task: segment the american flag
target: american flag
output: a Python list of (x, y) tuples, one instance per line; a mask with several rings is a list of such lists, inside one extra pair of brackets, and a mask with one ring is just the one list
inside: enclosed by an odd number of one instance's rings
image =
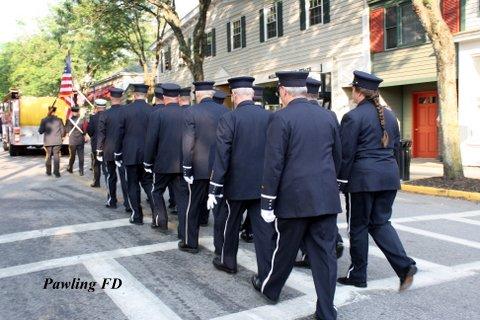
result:
[[(70, 54), (68, 54), (65, 61), (65, 67), (61, 79), (59, 94), (59, 98), (60, 98), (66, 102), (70, 107), (74, 106), (75, 103), (73, 98), (74, 94), (73, 78), (71, 72), (71, 59)], [(70, 109), (68, 113), (69, 115), (70, 113)]]

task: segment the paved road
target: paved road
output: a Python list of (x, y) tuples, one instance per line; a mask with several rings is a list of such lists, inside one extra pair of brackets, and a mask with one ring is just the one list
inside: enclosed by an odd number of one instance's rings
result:
[[(278, 304), (274, 306), (268, 304), (250, 287), (249, 278), (255, 268), (253, 245), (242, 243), (239, 254), (240, 272), (233, 276), (215, 270), (212, 266), (212, 223), (201, 231), (202, 252), (195, 256), (177, 251), (176, 219), (172, 216), (169, 235), (150, 229), (148, 224), (141, 226), (129, 225), (126, 213), (120, 209), (112, 210), (104, 208), (105, 190), (89, 188), (90, 178), (63, 172), (61, 180), (45, 176), (42, 155), (11, 158), (3, 151), (0, 155), (0, 294), (0, 319), (234, 319), (310, 319), (314, 311), (315, 294), (310, 271), (296, 268), (290, 278)], [(417, 260), (420, 271), (412, 290), (401, 294), (397, 293), (398, 280), (384, 258), (372, 242), (370, 252), (369, 281), (367, 290), (338, 286), (336, 300), (340, 319), (479, 319), (480, 309), (478, 294), (480, 283), (480, 204), (463, 201), (400, 193), (396, 202), (394, 222), (409, 253)], [(70, 281), (97, 282), (93, 292), (83, 289), (61, 289), (43, 288), (48, 278), (54, 281)], [(122, 279), (122, 286), (118, 289), (100, 289), (105, 277)], [(348, 267), (348, 254), (339, 261), (339, 273), (344, 274)], [(344, 233), (346, 226), (343, 214), (338, 224)]]

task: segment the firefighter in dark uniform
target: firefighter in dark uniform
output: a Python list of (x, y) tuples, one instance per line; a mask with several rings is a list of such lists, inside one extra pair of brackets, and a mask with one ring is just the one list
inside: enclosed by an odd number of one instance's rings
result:
[(99, 120), (105, 110), (107, 101), (103, 99), (97, 99), (93, 102), (95, 102), (96, 110), (95, 114), (91, 116), (88, 125), (87, 133), (90, 138), (91, 148), (91, 155), (93, 171), (93, 182), (90, 186), (96, 188), (100, 187), (100, 183), (101, 173), (103, 173), (106, 180), (107, 175), (105, 163), (103, 161), (99, 161), (96, 156), (96, 152), (97, 148), (99, 132)]
[[(307, 92), (306, 97), (310, 103), (316, 106), (321, 106), (318, 102), (319, 94), (319, 90), (321, 85), (321, 81), (308, 77), (306, 82), (307, 88)], [(299, 254), (295, 262), (295, 266), (302, 267), (309, 267), (308, 256), (304, 245), (302, 242)], [(337, 235), (336, 254), (338, 260), (343, 255), (344, 247), (343, 240), (339, 232)], [(327, 110), (336, 123), (338, 128), (340, 127), (336, 113), (328, 109), (324, 109)]]
[(148, 86), (144, 84), (134, 84), (133, 89), (134, 101), (122, 108), (114, 157), (117, 166), (125, 165), (129, 204), (132, 210), (130, 218), (130, 222), (134, 224), (143, 224), (143, 211), (141, 205), (141, 193), (140, 184), (146, 193), (153, 213), (151, 197), (152, 183), (152, 174), (145, 171), (143, 164), (145, 140), (147, 131), (147, 125), (153, 110), (152, 106), (145, 101), (148, 90)]
[[(254, 238), (253, 237), (251, 222), (249, 213), (247, 211), (247, 213), (241, 227), (240, 238), (244, 241), (248, 243), (252, 243)], [(263, 94), (264, 90), (263, 87), (254, 85), (253, 88), (254, 92), (254, 96), (253, 98), (254, 104), (259, 106), (264, 109), (263, 100)]]
[(396, 160), (396, 154), (400, 141), (400, 133), (396, 117), (392, 112), (380, 104), (378, 88), (383, 80), (373, 75), (359, 71), (354, 71), (352, 98), (358, 106), (343, 117), (341, 125), (342, 150), (343, 154), (341, 170), (339, 175), (340, 189), (346, 193), (350, 201), (350, 208), (348, 212), (351, 264), (346, 277), (338, 278), (340, 284), (367, 287), (368, 238), (370, 234), (393, 268), (400, 279), (400, 291), (408, 289), (412, 283), (414, 275), (417, 271), (415, 261), (408, 257), (396, 232), (390, 221), (392, 213), (392, 207), (397, 191), (400, 187), (399, 169)]
[(236, 110), (224, 114), (220, 119), (217, 130), (216, 152), (210, 185), (207, 205), (208, 209), (213, 209), (220, 198), (225, 197), (225, 210), (219, 210), (214, 224), (220, 224), (220, 228), (216, 227), (217, 231), (214, 235), (221, 244), (220, 254), (213, 259), (213, 264), (218, 269), (230, 273), (237, 273), (237, 254), (239, 242), (239, 233), (244, 212), (247, 211), (251, 218), (255, 236), (255, 249), (257, 257), (258, 274), (266, 274), (273, 249), (273, 226), (263, 220), (260, 214), (260, 192), (263, 167), (258, 164), (263, 163), (264, 158), (266, 134), (270, 113), (253, 103), (254, 91), (252, 87), (254, 77), (236, 77), (228, 80), (232, 93), (232, 100)]
[(165, 106), (163, 96), (163, 90), (160, 85), (157, 84), (154, 90), (155, 102), (153, 106), (153, 110), (155, 111), (164, 107)]
[(107, 197), (106, 207), (114, 209), (117, 207), (117, 177), (119, 177), (124, 201), (123, 204), (127, 212), (131, 212), (128, 197), (125, 168), (123, 165), (117, 168), (115, 163), (114, 154), (120, 123), (121, 115), (121, 111), (123, 107), (122, 102), (123, 90), (118, 88), (112, 88), (109, 90), (111, 101), (111, 107), (103, 113), (99, 119), (98, 129), (97, 150), (97, 160), (105, 163), (107, 175), (107, 188), (108, 192)]
[(227, 94), (221, 90), (215, 90), (215, 95), (214, 93), (213, 100), (217, 103), (223, 105), (225, 100), (227, 96)]
[(50, 176), (52, 173), (52, 156), (54, 160), (53, 171), (56, 178), (60, 178), (60, 173), (59, 169), (60, 165), (60, 155), (62, 143), (62, 140), (65, 134), (65, 128), (63, 123), (61, 119), (55, 115), (57, 109), (55, 106), (49, 106), (48, 111), (47, 117), (42, 119), (38, 130), (39, 134), (43, 134), (43, 139), (46, 156), (45, 160), (46, 170), (46, 175)]
[(69, 138), (69, 163), (67, 168), (67, 172), (73, 173), (73, 167), (75, 160), (76, 155), (78, 155), (79, 171), (79, 175), (82, 176), (84, 175), (84, 149), (86, 132), (87, 126), (87, 122), (82, 118), (80, 114), (80, 107), (76, 105), (71, 108), (72, 115), (67, 121), (65, 128)]
[(336, 172), (341, 163), (341, 145), (339, 131), (335, 122), (325, 109), (314, 106), (305, 99), (307, 72), (276, 72), (279, 79), (279, 95), (284, 108), (273, 114), (268, 128), (263, 176), (261, 214), (265, 221), (273, 223), (276, 231), (276, 244), (272, 255), (269, 273), (251, 277), (253, 286), (272, 302), (277, 302), (281, 291), (292, 269), (301, 242), (304, 242), (310, 263), (317, 296), (316, 319), (336, 319), (336, 310), (334, 306), (334, 299), (337, 269), (335, 250), (336, 237), (338, 232), (336, 215), (342, 211), (338, 189)]
[(203, 81), (194, 83), (197, 104), (191, 107), (185, 108), (185, 124), (183, 134), (183, 175), (188, 184), (189, 196), (189, 200), (185, 215), (179, 215), (179, 222), (180, 228), (182, 228), (183, 236), (179, 244), (179, 249), (185, 251), (192, 253), (198, 253), (198, 237), (201, 213), (205, 210), (208, 193), (209, 181), (213, 164), (215, 152), (216, 131), (218, 122), (221, 116), (229, 110), (213, 101), (214, 90), (213, 88), (214, 82)]
[(184, 120), (184, 111), (179, 104), (180, 87), (176, 84), (166, 83), (162, 85), (165, 107), (159, 110), (152, 115), (149, 121), (144, 154), (144, 165), (146, 172), (153, 172), (152, 199), (152, 204), (154, 209), (152, 217), (152, 228), (158, 228), (162, 230), (168, 230), (168, 217), (164, 200), (163, 193), (170, 184), (174, 190), (175, 195), (179, 197), (179, 207), (180, 215), (184, 216), (188, 200), (186, 199), (187, 191), (187, 187), (182, 175), (181, 165), (182, 149), (182, 140)]

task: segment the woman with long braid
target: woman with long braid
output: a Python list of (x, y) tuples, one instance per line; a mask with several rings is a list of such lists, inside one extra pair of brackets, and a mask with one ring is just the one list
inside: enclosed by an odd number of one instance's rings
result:
[(337, 280), (339, 284), (361, 287), (367, 287), (368, 238), (370, 234), (393, 268), (400, 279), (400, 292), (407, 289), (412, 285), (414, 275), (417, 271), (414, 260), (407, 256), (396, 231), (390, 223), (393, 205), (397, 191), (400, 187), (399, 169), (397, 164), (395, 155), (400, 143), (400, 133), (396, 117), (393, 113), (380, 104), (378, 88), (383, 80), (373, 75), (355, 70), (352, 86), (352, 97), (357, 106), (343, 117), (341, 125), (342, 155), (342, 163), (339, 179), (340, 190), (346, 194), (349, 204), (347, 209), (348, 229), (350, 244), (351, 265), (346, 276)]

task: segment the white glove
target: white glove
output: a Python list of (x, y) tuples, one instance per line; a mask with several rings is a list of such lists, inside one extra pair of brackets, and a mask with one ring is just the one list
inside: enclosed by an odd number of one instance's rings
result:
[(144, 168), (145, 172), (149, 173), (153, 173), (152, 170), (153, 169), (150, 169)]
[(209, 194), (208, 197), (207, 204), (207, 208), (208, 210), (212, 210), (215, 206), (217, 204), (217, 200), (215, 195), (213, 194)]
[(102, 162), (103, 162), (103, 157), (99, 156), (96, 157), (97, 161)]
[(122, 167), (122, 161), (115, 161), (116, 166), (120, 168)]
[(193, 184), (194, 178), (193, 176), (187, 177), (188, 176), (184, 176), (184, 180), (189, 184), (191, 184), (189, 185)]
[(266, 210), (262, 209), (261, 211), (261, 215), (265, 222), (269, 223), (273, 222), (276, 218), (276, 217), (273, 210)]

